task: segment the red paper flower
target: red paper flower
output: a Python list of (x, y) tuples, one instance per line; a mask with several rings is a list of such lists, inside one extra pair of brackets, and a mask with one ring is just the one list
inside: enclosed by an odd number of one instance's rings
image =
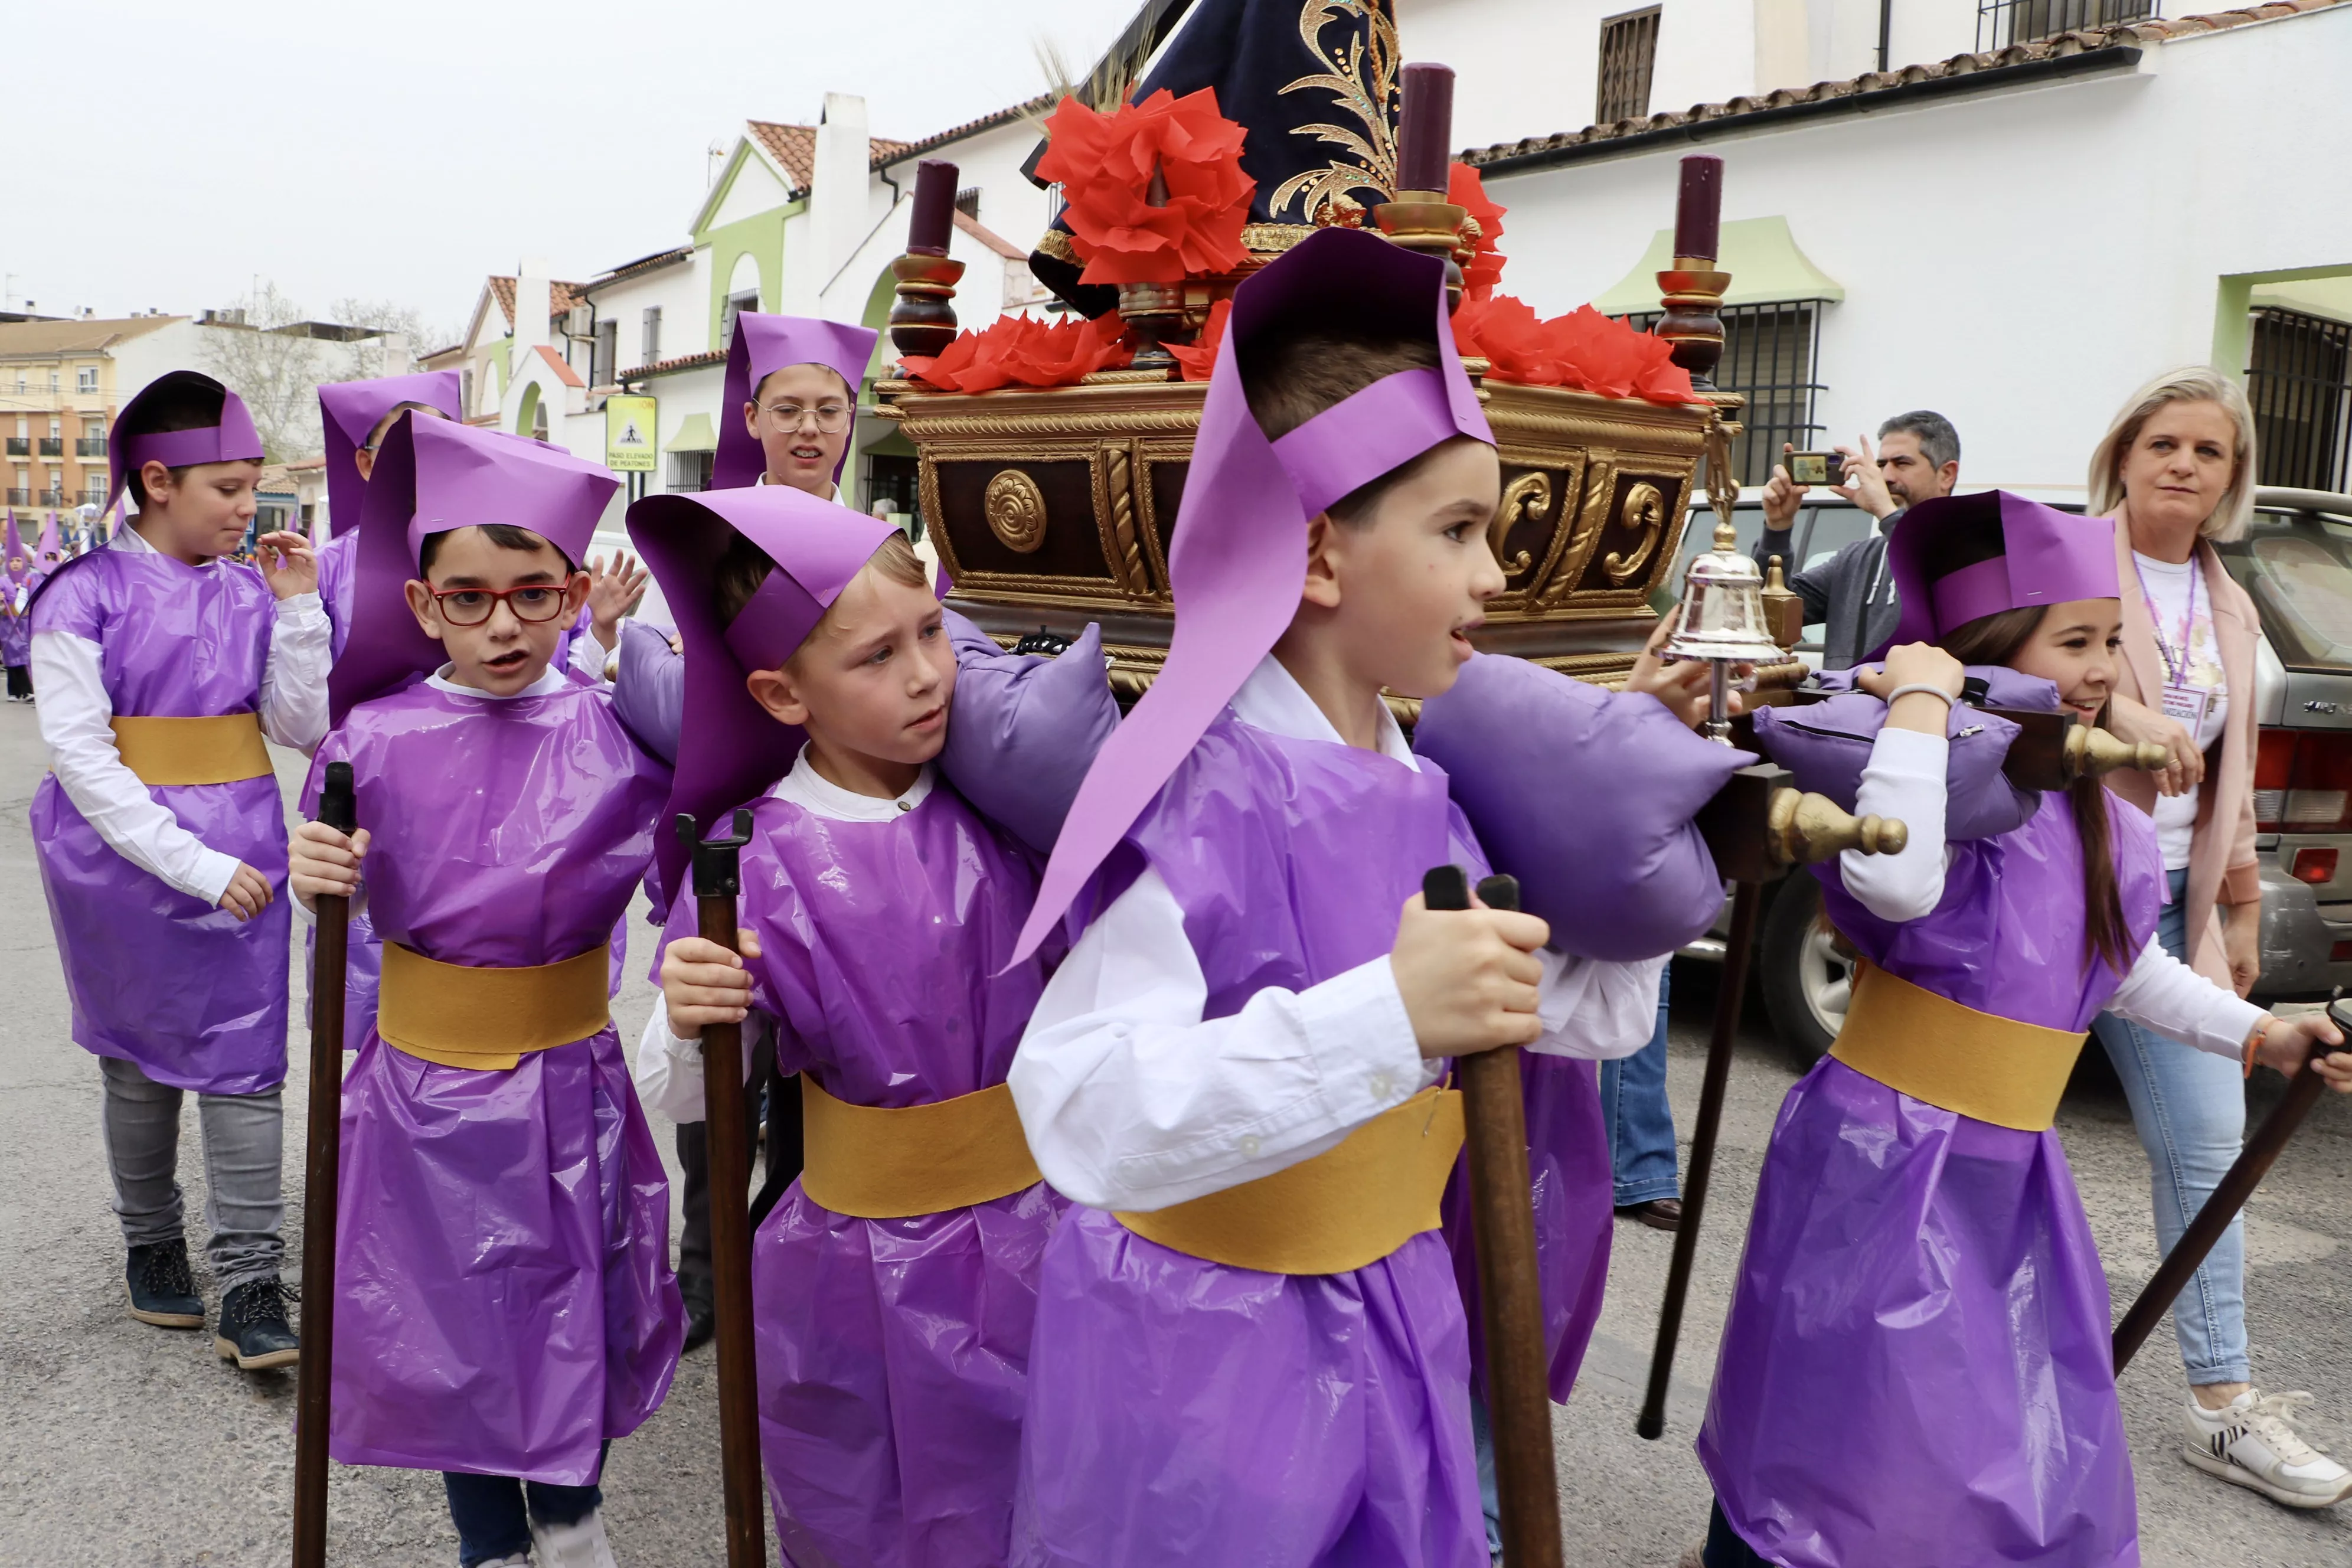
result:
[[(1139, 103), (1125, 103), (1107, 117), (1067, 97), (1046, 122), (1049, 148), (1036, 167), (1039, 177), (1061, 183), (1074, 248), (1087, 262), (1080, 281), (1090, 284), (1177, 281), (1188, 276), (1231, 270), (1245, 258), (1242, 236), (1255, 184), (1239, 166), (1245, 130), (1220, 114), (1213, 88), (1178, 98), (1163, 88)], [(1165, 205), (1153, 205), (1149, 199), (1156, 170), (1166, 188)]]
[(943, 390), (979, 394), (1010, 385), (1042, 387), (1074, 384), (1095, 371), (1125, 363), (1129, 356), (1120, 345), (1124, 324), (1114, 315), (1093, 322), (1072, 317), (1052, 326), (1025, 316), (1004, 315), (979, 332), (963, 331), (936, 357), (910, 356), (901, 362), (906, 374)]
[(1212, 308), (1196, 342), (1191, 345), (1171, 343), (1166, 345), (1181, 368), (1183, 380), (1191, 382), (1210, 380), (1231, 310), (1232, 300), (1228, 298), (1217, 300)]
[(1471, 166), (1456, 161), (1450, 165), (1447, 201), (1465, 207), (1480, 228), (1474, 256), (1461, 264), (1465, 276), (1465, 300), (1483, 300), (1491, 297), (1507, 259), (1497, 247), (1507, 210), (1486, 195), (1480, 173)]
[(1692, 387), (1687, 372), (1671, 363), (1671, 344), (1585, 307), (1546, 321), (1516, 297), (1497, 295), (1484, 299), (1466, 298), (1452, 320), (1459, 353), (1487, 359), (1489, 379), (1528, 384), (1560, 386), (1615, 397), (1637, 397), (1660, 404), (1704, 402)]

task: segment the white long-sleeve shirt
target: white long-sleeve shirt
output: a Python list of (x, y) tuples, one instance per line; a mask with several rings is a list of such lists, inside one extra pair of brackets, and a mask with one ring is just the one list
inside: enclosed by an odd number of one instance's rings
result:
[[(1897, 922), (1924, 918), (1941, 902), (1951, 852), (1945, 837), (1947, 740), (1941, 735), (1890, 728), (1880, 731), (1857, 793), (1857, 812), (1902, 818), (1910, 833), (1905, 851), (1897, 855), (1864, 856), (1850, 850), (1840, 858), (1841, 876), (1847, 891), (1880, 919)], [(2237, 1059), (2264, 1010), (2205, 979), (2172, 955), (2152, 936), (2106, 1005), (2116, 1015), (2200, 1050)]]
[[(1423, 1058), (1386, 955), (1298, 992), (1267, 987), (1229, 1017), (1204, 1019), (1208, 987), (1172, 893), (1149, 868), (1093, 922), (1046, 986), (1010, 1072), (1010, 1084), (1038, 1168), (1056, 1190), (1087, 1205), (1146, 1213), (1265, 1176), (1330, 1149), (1360, 1125), (1437, 1081), (1443, 1064)], [(1664, 957), (1631, 963), (1589, 960), (1544, 951), (1538, 1052), (1597, 1059), (1632, 1055), (1652, 1037)], [(1287, 738), (1344, 744), (1333, 726), (1281, 664), (1269, 655), (1237, 692), (1231, 707), (1240, 721)], [(1418, 765), (1393, 721), (1383, 711), (1381, 751), (1409, 767)]]
[[(102, 676), (100, 645), (74, 634), (51, 630), (34, 634), (30, 654), (40, 728), (53, 771), (68, 799), (112, 849), (173, 888), (208, 903), (218, 903), (239, 863), (236, 857), (207, 847), (123, 764), (110, 724), (115, 713)], [(260, 728), (269, 740), (307, 752), (325, 738), (328, 716), (329, 622), (320, 596), (312, 592), (278, 600), (257, 705)], [(152, 554), (154, 548), (133, 529), (121, 528), (106, 547)]]

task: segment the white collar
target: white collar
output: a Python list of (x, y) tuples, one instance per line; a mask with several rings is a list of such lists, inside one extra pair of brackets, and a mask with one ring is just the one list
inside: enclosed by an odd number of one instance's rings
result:
[[(1267, 653), (1229, 701), (1236, 719), (1247, 725), (1289, 738), (1345, 744), (1335, 726), (1275, 655)], [(1379, 717), (1379, 752), (1418, 771), (1418, 764), (1393, 715), (1383, 701)]]
[(774, 798), (794, 804), (818, 816), (845, 821), (891, 821), (920, 805), (933, 790), (935, 776), (933, 766), (925, 763), (914, 784), (905, 793), (894, 798), (877, 797), (848, 790), (824, 778), (814, 767), (804, 745), (791, 771), (769, 792)]
[(448, 694), (495, 701), (551, 695), (562, 690), (571, 683), (563, 671), (551, 663), (539, 678), (525, 689), (502, 696), (475, 688), (457, 684), (447, 678), (452, 665), (446, 664), (428, 678), (426, 684), (434, 689)]
[[(134, 553), (163, 554), (160, 551), (126, 520), (113, 531), (107, 547)], [(210, 558), (203, 566), (192, 567), (191, 570), (205, 570), (218, 563), (223, 557)], [(67, 563), (60, 562), (50, 565), (36, 564), (36, 569), (54, 572)]]
[[(816, 498), (828, 500), (832, 504), (846, 505), (841, 500), (841, 493), (837, 481), (834, 484), (835, 495), (830, 498)], [(772, 482), (764, 468), (755, 479), (755, 486), (767, 486)]]

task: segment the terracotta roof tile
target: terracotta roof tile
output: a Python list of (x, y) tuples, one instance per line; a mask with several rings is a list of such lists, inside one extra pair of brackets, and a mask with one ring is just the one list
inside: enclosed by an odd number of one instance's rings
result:
[[(749, 132), (788, 175), (792, 195), (803, 195), (813, 184), (816, 127), (754, 121), (745, 122)], [(869, 167), (878, 167), (902, 154), (908, 143), (869, 137)]]
[[(551, 280), (551, 321), (562, 318), (574, 304), (584, 302), (586, 284)], [(493, 276), (488, 279), (510, 332), (515, 322), (515, 299), (517, 280), (513, 276)]]
[(728, 356), (727, 350), (716, 350), (668, 358), (619, 373), (618, 381), (628, 382), (646, 377), (667, 374), (724, 363)]
[(871, 165), (877, 170), (887, 164), (919, 156), (966, 138), (992, 130), (1031, 115), (1043, 113), (1053, 107), (1056, 98), (1050, 92), (911, 142), (902, 143), (876, 142), (877, 152)]
[(578, 388), (584, 387), (585, 384), (573, 368), (548, 344), (535, 345), (535, 353), (556, 371), (564, 385)]

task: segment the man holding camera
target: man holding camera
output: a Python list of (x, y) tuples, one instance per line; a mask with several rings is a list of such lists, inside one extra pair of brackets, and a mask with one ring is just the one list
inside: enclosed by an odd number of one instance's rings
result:
[(1890, 532), (1909, 505), (1951, 493), (1957, 483), (1960, 446), (1955, 427), (1939, 414), (1920, 410), (1895, 416), (1880, 426), (1876, 451), (1867, 438), (1857, 437), (1857, 447), (1837, 447), (1829, 464), (1832, 478), (1842, 469), (1843, 482), (1825, 486), (1878, 520), (1872, 533), (1844, 546), (1827, 561), (1800, 571), (1793, 557), (1792, 525), (1808, 487), (1792, 479), (1789, 464), (1777, 465), (1762, 496), (1765, 529), (1754, 555), (1760, 567), (1775, 555), (1781, 558), (1789, 587), (1802, 598), (1806, 624), (1825, 623), (1823, 668), (1850, 668), (1893, 633), (1899, 613), (1893, 579), (1885, 565)]

